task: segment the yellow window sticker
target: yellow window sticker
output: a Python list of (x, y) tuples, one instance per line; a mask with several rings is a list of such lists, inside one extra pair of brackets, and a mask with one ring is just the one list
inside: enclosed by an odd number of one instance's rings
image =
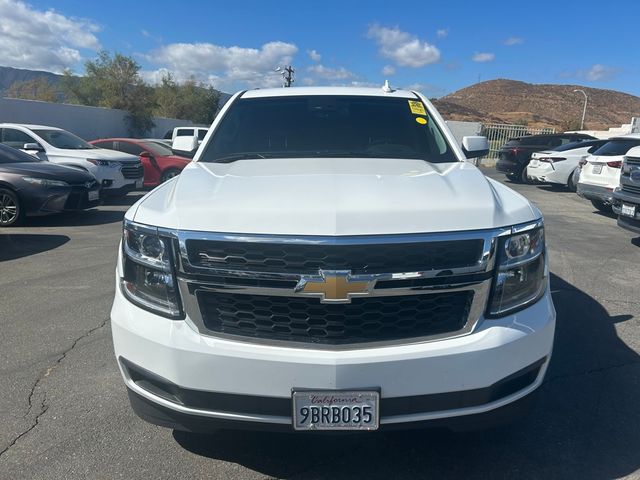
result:
[(426, 111), (424, 106), (422, 102), (418, 101), (410, 100), (408, 101), (411, 112), (412, 113), (418, 115), (426, 115)]
[(416, 117), (415, 119), (417, 123), (423, 125), (427, 124), (427, 119), (423, 117)]

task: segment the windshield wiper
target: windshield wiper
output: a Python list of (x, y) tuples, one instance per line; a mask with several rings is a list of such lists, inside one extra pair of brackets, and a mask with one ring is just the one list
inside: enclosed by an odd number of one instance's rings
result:
[(255, 159), (263, 159), (267, 158), (263, 155), (258, 153), (251, 153), (245, 152), (247, 153), (236, 153), (214, 159), (214, 163), (230, 163), (238, 160)]

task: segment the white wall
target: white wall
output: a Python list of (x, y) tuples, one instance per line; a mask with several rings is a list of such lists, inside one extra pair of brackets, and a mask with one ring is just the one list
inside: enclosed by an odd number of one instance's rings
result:
[[(0, 98), (0, 123), (20, 123), (35, 124), (59, 127), (69, 131), (87, 140), (114, 137), (130, 137), (125, 120), (127, 112), (120, 110), (95, 107), (6, 98)], [(161, 118), (154, 118), (155, 128), (144, 136), (151, 138), (161, 138), (170, 129), (176, 126), (185, 126), (194, 125), (191, 121), (184, 120)]]

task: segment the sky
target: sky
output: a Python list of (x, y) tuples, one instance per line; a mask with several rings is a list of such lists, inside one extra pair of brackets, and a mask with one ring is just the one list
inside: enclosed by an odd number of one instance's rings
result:
[(534, 83), (563, 83), (618, 90), (640, 96), (640, 46), (637, 33), (640, 16), (640, 2), (629, 0), (607, 5), (588, 1), (483, 2), (408, 0), (402, 2), (333, 0), (299, 2), (239, 0), (234, 2), (198, 1), (119, 1), (98, 2), (83, 0), (0, 0), (0, 65), (60, 72), (67, 68), (82, 75), (84, 62), (93, 58), (100, 49), (132, 56), (141, 66), (141, 75), (150, 82), (156, 82), (169, 70), (179, 81), (192, 77), (229, 93), (248, 88), (281, 86), (282, 80), (275, 67), (291, 65), (295, 68), (295, 85), (330, 85), (381, 86), (387, 78), (393, 87), (418, 89), (430, 97), (439, 97), (482, 80), (506, 78)]

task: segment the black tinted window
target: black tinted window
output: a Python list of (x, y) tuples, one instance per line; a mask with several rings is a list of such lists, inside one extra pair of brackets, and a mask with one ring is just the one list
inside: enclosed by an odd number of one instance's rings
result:
[(114, 142), (112, 141), (102, 141), (98, 142), (93, 142), (92, 144), (97, 147), (107, 149), (114, 150)]
[(2, 143), (10, 147), (22, 149), (25, 143), (37, 143), (34, 138), (27, 134), (19, 130), (12, 128), (2, 128)]
[(336, 157), (416, 158), (434, 162), (452, 162), (457, 160), (436, 124), (424, 110), (424, 115), (417, 113), (426, 108), (419, 102), (411, 108), (410, 99), (360, 96), (301, 96), (243, 99), (237, 100), (225, 115), (201, 157), (203, 161), (231, 160), (239, 155), (250, 158), (273, 157)]
[(0, 145), (0, 164), (7, 163), (39, 162), (39, 159), (23, 152), (10, 147), (4, 145)]
[(207, 133), (207, 130), (198, 130), (198, 138), (199, 140), (203, 140)]
[(194, 134), (194, 130), (192, 129), (180, 129), (176, 131), (176, 136), (193, 136)]
[(629, 149), (640, 145), (640, 139), (614, 139), (616, 140), (611, 140), (606, 143), (601, 147), (594, 152), (593, 153), (594, 155), (607, 156), (625, 155)]
[(138, 156), (144, 149), (136, 144), (122, 141), (117, 141), (117, 150), (126, 153)]

